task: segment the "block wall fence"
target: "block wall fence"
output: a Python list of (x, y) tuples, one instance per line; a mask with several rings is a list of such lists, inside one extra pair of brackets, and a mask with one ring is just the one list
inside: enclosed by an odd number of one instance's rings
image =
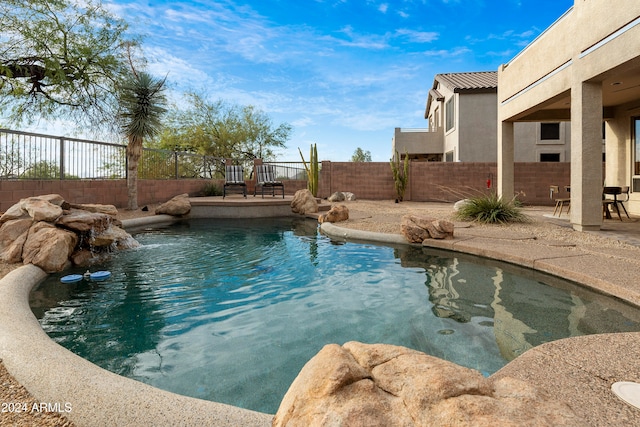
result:
[[(497, 163), (467, 163), (411, 162), (408, 186), (404, 200), (424, 202), (454, 202), (472, 194), (487, 191), (487, 180), (491, 179), (491, 190), (495, 189)], [(88, 203), (111, 204), (121, 209), (127, 205), (127, 193), (126, 180), (0, 180), (0, 211), (3, 212), (23, 198), (53, 193), (59, 194), (71, 203)], [(337, 191), (346, 191), (354, 193), (358, 199), (379, 200), (394, 200), (396, 196), (391, 169), (388, 162), (339, 162), (323, 161), (319, 182), (319, 197), (325, 198)], [(515, 191), (520, 192), (519, 199), (526, 204), (537, 205), (553, 205), (549, 195), (549, 185), (557, 185), (561, 187), (570, 184), (570, 163), (515, 163)], [(179, 194), (187, 193), (193, 197), (200, 196), (208, 180), (138, 180), (138, 205), (162, 203)], [(284, 180), (286, 195), (293, 195), (297, 190), (306, 188), (306, 181), (300, 180)], [(248, 193), (252, 198), (255, 182), (247, 181)], [(214, 180), (221, 189), (223, 180)]]
[[(480, 163), (410, 162), (409, 180), (404, 200), (423, 202), (454, 202), (474, 194), (487, 191), (487, 181), (490, 180), (490, 190), (495, 190), (497, 171), (497, 163)], [(390, 166), (388, 162), (369, 163), (335, 162), (323, 161), (319, 186), (319, 196), (325, 198), (337, 191), (346, 191), (354, 193), (357, 198), (376, 200), (383, 199), (390, 200), (397, 198)], [(533, 205), (553, 205), (549, 192), (549, 185), (557, 185), (562, 188), (570, 183), (570, 163), (537, 162), (539, 163), (514, 163), (514, 190), (519, 193), (518, 197), (523, 203)]]

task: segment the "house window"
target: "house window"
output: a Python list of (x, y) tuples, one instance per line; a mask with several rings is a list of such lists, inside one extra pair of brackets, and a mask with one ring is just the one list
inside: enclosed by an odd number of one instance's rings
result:
[(540, 140), (560, 140), (560, 123), (540, 123)]
[(446, 153), (445, 154), (445, 162), (453, 162), (454, 151), (450, 151)]
[(560, 153), (540, 153), (540, 162), (560, 162)]
[(453, 129), (455, 121), (455, 109), (454, 98), (452, 97), (447, 101), (445, 106), (446, 110), (445, 112), (446, 116), (446, 131)]

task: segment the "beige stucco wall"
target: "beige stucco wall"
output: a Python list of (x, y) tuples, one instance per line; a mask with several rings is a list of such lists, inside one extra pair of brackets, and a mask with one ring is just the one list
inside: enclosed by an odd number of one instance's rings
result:
[(458, 161), (495, 162), (497, 158), (496, 144), (497, 126), (496, 93), (481, 93), (479, 94), (459, 94), (457, 98), (458, 103), (457, 114), (459, 118), (456, 123), (458, 128), (458, 135), (460, 143), (458, 145)]
[(540, 123), (536, 122), (520, 122), (514, 124), (514, 146), (515, 144), (514, 159), (517, 162), (538, 162), (540, 158), (541, 153), (560, 153), (560, 162), (570, 162), (570, 124), (567, 122), (559, 122), (560, 132), (560, 138), (557, 140), (542, 140), (540, 132)]
[(392, 158), (396, 152), (402, 154), (406, 152), (409, 154), (442, 154), (443, 138), (442, 129), (432, 132), (427, 129), (407, 129), (395, 128), (394, 135), (392, 142)]

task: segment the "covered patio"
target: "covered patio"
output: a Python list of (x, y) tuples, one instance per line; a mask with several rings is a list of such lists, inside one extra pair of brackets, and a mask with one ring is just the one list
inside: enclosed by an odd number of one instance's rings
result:
[(510, 197), (515, 193), (514, 182), (514, 122), (546, 122), (571, 121), (571, 183), (550, 183), (571, 186), (571, 206), (570, 221), (574, 229), (581, 231), (599, 230), (603, 225), (602, 204), (603, 187), (631, 187), (627, 209), (630, 214), (640, 214), (640, 25), (640, 3), (632, 0), (622, 0), (613, 6), (608, 0), (592, 0), (588, 2), (579, 1), (510, 62), (498, 70), (498, 193)]

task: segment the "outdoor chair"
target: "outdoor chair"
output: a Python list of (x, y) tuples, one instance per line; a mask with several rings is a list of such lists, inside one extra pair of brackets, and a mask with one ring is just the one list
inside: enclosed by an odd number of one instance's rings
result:
[(283, 199), (284, 199), (284, 186), (282, 182), (275, 179), (275, 171), (273, 165), (256, 165), (255, 167), (256, 185), (254, 189), (254, 198), (256, 195), (259, 187), (261, 191), (262, 198), (264, 198), (265, 190), (266, 189), (271, 192), (271, 196), (275, 197), (276, 188), (281, 190)]
[[(606, 219), (611, 219), (611, 213), (608, 207), (612, 207), (618, 215), (620, 221), (623, 221), (620, 212), (620, 208), (621, 206), (628, 218), (630, 218), (622, 201), (628, 201), (629, 186), (623, 187), (603, 187), (603, 214)], [(618, 195), (622, 195), (623, 194), (627, 195), (626, 196), (625, 200), (618, 199)], [(613, 199), (605, 197), (608, 195), (612, 195)]]
[(554, 194), (559, 194), (559, 186), (555, 185), (550, 185), (550, 197), (556, 202), (553, 214), (555, 216), (558, 211), (558, 217), (562, 215), (563, 208), (566, 204), (567, 208), (567, 215), (570, 211), (570, 198), (554, 198)]
[(225, 168), (225, 182), (223, 188), (223, 199), (225, 198), (227, 193), (228, 189), (235, 188), (240, 188), (244, 197), (247, 198), (247, 193), (246, 184), (244, 178), (244, 174), (243, 167), (238, 165), (227, 165)]

